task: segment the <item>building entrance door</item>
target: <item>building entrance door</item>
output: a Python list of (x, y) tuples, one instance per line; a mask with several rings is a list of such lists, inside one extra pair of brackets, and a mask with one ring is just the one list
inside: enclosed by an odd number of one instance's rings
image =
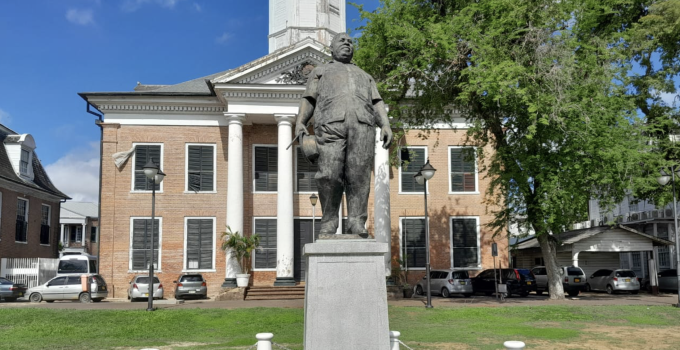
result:
[[(312, 219), (295, 219), (294, 222), (294, 279), (298, 282), (305, 281), (306, 264), (303, 254), (302, 256), (303, 250), (305, 244), (313, 242), (312, 231)], [(320, 231), (320, 219), (316, 218), (314, 227), (315, 235), (317, 238)]]

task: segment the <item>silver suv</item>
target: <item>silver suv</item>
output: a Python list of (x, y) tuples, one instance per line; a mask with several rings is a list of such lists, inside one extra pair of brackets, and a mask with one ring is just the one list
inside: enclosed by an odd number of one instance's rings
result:
[[(563, 266), (560, 270), (560, 278), (562, 279), (563, 289), (568, 295), (573, 297), (578, 295), (580, 291), (586, 291), (586, 275), (580, 267), (570, 266)], [(536, 294), (541, 295), (543, 291), (548, 291), (548, 280), (546, 266), (538, 266), (531, 269), (536, 279), (537, 287)]]

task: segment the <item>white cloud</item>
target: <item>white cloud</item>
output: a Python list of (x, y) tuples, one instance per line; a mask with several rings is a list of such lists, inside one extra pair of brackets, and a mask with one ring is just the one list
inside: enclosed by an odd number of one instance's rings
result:
[(172, 9), (182, 0), (125, 0), (121, 6), (122, 10), (128, 12), (133, 12), (137, 10), (144, 5), (148, 3), (154, 3), (162, 7)]
[(223, 44), (229, 41), (233, 36), (234, 35), (227, 32), (224, 32), (223, 34), (215, 39), (216, 42), (220, 44)]
[(90, 9), (78, 9), (72, 8), (67, 11), (66, 16), (67, 20), (72, 23), (79, 25), (83, 25), (94, 24), (93, 11)]
[(99, 190), (99, 142), (91, 142), (88, 148), (73, 149), (54, 163), (44, 166), (53, 184), (61, 191), (76, 201), (98, 202)]
[(197, 3), (193, 3), (193, 8), (194, 6), (195, 11), (200, 12), (202, 12), (202, 7)]
[(1, 109), (0, 110), (0, 124), (6, 125), (7, 127), (11, 120), (10, 114)]
[(661, 93), (659, 97), (665, 102), (667, 106), (669, 106), (673, 107), (677, 105), (680, 105), (680, 97), (678, 97), (679, 93)]

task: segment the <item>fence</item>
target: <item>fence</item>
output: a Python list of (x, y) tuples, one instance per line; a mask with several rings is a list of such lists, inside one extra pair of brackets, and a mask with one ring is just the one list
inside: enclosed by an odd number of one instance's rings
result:
[(16, 283), (20, 283), (24, 284), (29, 288), (37, 286), (44, 283), (56, 275), (58, 266), (59, 259), (33, 258), (2, 258), (0, 261), (0, 276), (4, 277)]

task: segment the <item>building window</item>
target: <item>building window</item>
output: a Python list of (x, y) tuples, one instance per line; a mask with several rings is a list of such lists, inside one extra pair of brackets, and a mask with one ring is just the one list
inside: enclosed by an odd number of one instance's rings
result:
[(20, 166), (20, 174), (23, 175), (28, 175), (28, 170), (30, 152), (24, 149), (21, 149)]
[(656, 225), (656, 234), (658, 238), (663, 238), (661, 239), (669, 240), (669, 225), (664, 223), (659, 223), (657, 224)]
[(317, 192), (317, 185), (314, 177), (318, 169), (318, 165), (312, 163), (308, 161), (303, 152), (301, 147), (296, 147), (297, 172), (297, 176), (296, 180), (297, 184), (297, 192)]
[(479, 231), (478, 218), (460, 218), (456, 217), (451, 219), (451, 230), (452, 254), (453, 268), (476, 268), (480, 266), (479, 247)]
[(254, 234), (258, 234), (260, 237), (260, 247), (254, 251), (254, 269), (276, 269), (277, 253), (277, 219), (255, 219), (255, 227)]
[(466, 159), (470, 156), (471, 148), (450, 147), (450, 192), (477, 192), (477, 179), (475, 159)]
[(254, 175), (254, 185), (255, 191), (277, 192), (278, 172), (278, 149), (274, 146), (256, 146), (254, 149), (255, 166)]
[(185, 267), (186, 270), (213, 270), (214, 253), (215, 218), (186, 218), (186, 241), (185, 254), (186, 258)]
[(635, 201), (634, 197), (630, 196), (628, 196), (628, 202), (629, 212), (637, 212), (639, 207), (638, 204), (640, 204), (636, 201)]
[(40, 244), (46, 245), (50, 245), (50, 219), (51, 213), (50, 206), (46, 205), (42, 205), (41, 212), (41, 219), (40, 240)]
[(80, 226), (72, 226), (68, 227), (69, 229), (69, 242), (76, 243), (81, 243), (83, 238), (82, 230), (82, 226), (78, 225)]
[(425, 226), (425, 218), (402, 218), (401, 249), (401, 258), (407, 268), (424, 268), (426, 264), (426, 249)]
[[(152, 180), (148, 179), (144, 173), (143, 167), (145, 166), (150, 158), (162, 170), (162, 149), (161, 145), (135, 145), (134, 166), (134, 172), (133, 191), (151, 191), (154, 184)], [(160, 184), (156, 184), (155, 189), (156, 191), (160, 190)]]
[(28, 221), (27, 223), (28, 215), (28, 201), (23, 199), (18, 199), (18, 203), (16, 223), (15, 242), (27, 242), (27, 229)]
[(670, 259), (670, 250), (668, 246), (659, 246), (658, 249), (658, 256), (659, 262), (658, 262), (660, 271), (661, 270), (665, 269), (669, 269), (671, 268)]
[[(130, 270), (137, 271), (148, 270), (151, 259), (151, 254), (150, 250), (151, 244), (151, 219), (143, 218), (136, 218), (132, 220), (130, 255)], [(161, 224), (161, 218), (155, 218), (153, 227), (154, 241), (153, 249), (154, 259), (154, 265), (157, 270), (160, 266), (160, 254)]]
[(92, 243), (96, 243), (98, 239), (97, 231), (97, 227), (91, 227), (90, 229), (90, 233), (91, 237), (90, 240)]
[(215, 190), (215, 174), (215, 145), (188, 145), (187, 150), (187, 191), (202, 192), (210, 192)]
[(400, 192), (411, 192), (422, 193), (424, 190), (424, 185), (418, 184), (414, 177), (420, 170), (426, 161), (427, 153), (427, 147), (409, 147), (400, 149), (400, 158), (401, 162), (400, 173)]

